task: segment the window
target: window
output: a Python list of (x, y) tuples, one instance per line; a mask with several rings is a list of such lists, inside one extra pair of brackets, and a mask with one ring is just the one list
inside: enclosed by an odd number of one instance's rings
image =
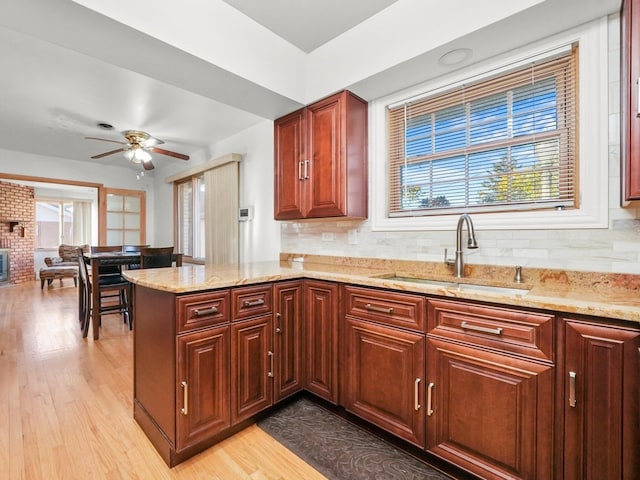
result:
[(452, 91), (395, 105), (388, 109), (389, 147), (389, 215), (428, 214), (448, 212), (552, 208), (572, 208), (576, 206), (574, 183), (576, 171), (576, 81), (575, 60), (578, 48), (574, 47), (570, 51), (550, 60), (532, 63), (515, 71), (471, 85), (464, 85)]
[(191, 177), (181, 182), (176, 184), (178, 239), (178, 250), (184, 254), (198, 260), (204, 260), (205, 256), (205, 193), (204, 174)]
[(433, 78), (429, 82), (370, 102), (371, 229), (377, 231), (450, 230), (461, 212), (476, 213), (474, 224), (482, 229), (545, 229), (606, 228), (608, 224), (609, 150), (609, 108), (607, 18), (603, 17), (582, 26)]
[(57, 248), (61, 243), (74, 244), (73, 233), (73, 201), (63, 201), (51, 200), (49, 201), (36, 201), (36, 248), (44, 248), (46, 249)]
[(146, 240), (146, 196), (144, 191), (132, 190), (103, 188), (101, 192), (100, 209), (100, 245), (133, 245), (144, 244)]

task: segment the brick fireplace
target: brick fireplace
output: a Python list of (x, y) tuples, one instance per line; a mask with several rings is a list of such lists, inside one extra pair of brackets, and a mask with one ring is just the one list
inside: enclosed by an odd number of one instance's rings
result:
[(8, 252), (8, 284), (15, 284), (35, 280), (34, 263), (35, 235), (35, 214), (34, 191), (33, 187), (27, 187), (7, 182), (0, 181), (0, 249)]

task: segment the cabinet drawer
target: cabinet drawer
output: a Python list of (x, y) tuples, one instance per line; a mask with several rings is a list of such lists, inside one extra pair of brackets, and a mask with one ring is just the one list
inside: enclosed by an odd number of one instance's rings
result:
[(553, 341), (553, 315), (535, 313), (519, 310), (440, 300), (428, 300), (428, 335), (433, 336), (438, 336), (456, 340), (475, 345), (497, 349), (508, 352), (544, 360), (554, 360)]
[(235, 288), (231, 290), (232, 314), (233, 321), (239, 320), (272, 312), (272, 285), (259, 285), (254, 286)]
[(178, 297), (176, 302), (178, 323), (177, 328), (178, 333), (209, 327), (213, 325), (224, 323), (229, 321), (229, 290), (223, 290), (214, 292), (190, 295)]
[(426, 299), (422, 296), (349, 286), (344, 288), (344, 296), (345, 314), (385, 324), (425, 332), (425, 315)]

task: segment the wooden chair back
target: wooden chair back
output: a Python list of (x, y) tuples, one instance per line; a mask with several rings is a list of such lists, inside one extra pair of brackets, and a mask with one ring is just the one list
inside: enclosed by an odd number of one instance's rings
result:
[(172, 265), (174, 246), (169, 247), (144, 247), (140, 249), (141, 259), (141, 269), (150, 268), (154, 268), (171, 267)]

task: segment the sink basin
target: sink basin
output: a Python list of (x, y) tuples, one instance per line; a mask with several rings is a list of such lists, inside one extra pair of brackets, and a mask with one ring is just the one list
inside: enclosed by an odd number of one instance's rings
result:
[(425, 284), (429, 285), (440, 286), (448, 288), (456, 288), (460, 285), (455, 282), (442, 281), (412, 277), (400, 276), (384, 277), (388, 280), (399, 281)]
[(391, 280), (437, 286), (452, 290), (463, 292), (496, 293), (495, 294), (507, 296), (524, 296), (530, 291), (526, 289), (485, 285), (470, 284), (454, 282), (436, 280), (413, 277), (401, 276), (391, 276), (384, 279)]

